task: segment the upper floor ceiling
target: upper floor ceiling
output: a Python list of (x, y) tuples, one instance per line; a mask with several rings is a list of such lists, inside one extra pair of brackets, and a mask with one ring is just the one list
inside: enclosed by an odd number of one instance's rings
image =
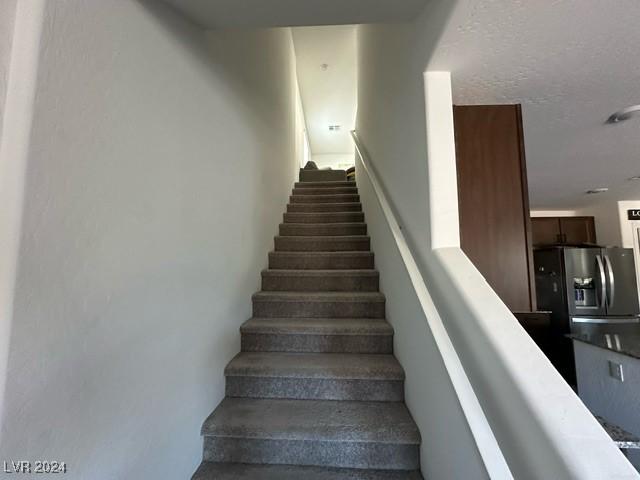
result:
[(323, 26), (321, 27), (298, 27), (292, 29), (295, 48), (298, 80), (311, 150), (314, 155), (322, 154), (353, 153), (353, 143), (349, 132), (355, 127), (355, 121), (357, 98), (356, 85), (357, 81), (356, 62), (356, 26)]
[(323, 25), (331, 25), (407, 21), (413, 19), (422, 9), (428, 0), (258, 0), (164, 0), (193, 21), (204, 28), (249, 27), (300, 26)]

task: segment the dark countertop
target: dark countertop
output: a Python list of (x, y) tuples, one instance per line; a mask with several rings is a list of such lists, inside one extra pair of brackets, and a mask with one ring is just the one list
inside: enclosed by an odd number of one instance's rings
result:
[(595, 417), (611, 438), (619, 449), (640, 449), (640, 438), (630, 433), (618, 426), (609, 422), (603, 418), (596, 415)]
[(640, 359), (640, 333), (608, 334), (573, 334), (567, 335), (568, 338), (595, 346), (632, 357)]

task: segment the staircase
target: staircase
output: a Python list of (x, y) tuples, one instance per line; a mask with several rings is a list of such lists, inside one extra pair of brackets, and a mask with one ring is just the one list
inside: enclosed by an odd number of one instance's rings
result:
[(203, 424), (204, 460), (192, 480), (262, 479), (350, 480), (416, 480), (422, 478), (419, 472), (419, 432), (404, 403), (404, 371), (393, 355), (393, 329), (385, 320), (385, 299), (378, 289), (379, 280), (355, 183), (344, 181), (305, 181), (296, 184), (275, 242), (275, 251), (269, 254), (269, 269), (262, 272), (262, 290), (253, 296), (253, 317), (241, 327), (242, 351), (226, 367), (226, 397)]

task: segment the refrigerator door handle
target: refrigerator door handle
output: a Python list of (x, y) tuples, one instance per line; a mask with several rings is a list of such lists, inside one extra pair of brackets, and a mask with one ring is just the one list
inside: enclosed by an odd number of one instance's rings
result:
[(604, 306), (607, 299), (606, 279), (605, 275), (605, 271), (602, 258), (600, 255), (596, 255), (596, 261), (600, 277), (600, 287), (601, 291), (600, 300), (597, 305), (600, 307)]
[(608, 301), (608, 307), (613, 308), (615, 301), (615, 277), (613, 269), (611, 260), (608, 255), (604, 254), (604, 262), (606, 266), (609, 282), (609, 289), (607, 297)]

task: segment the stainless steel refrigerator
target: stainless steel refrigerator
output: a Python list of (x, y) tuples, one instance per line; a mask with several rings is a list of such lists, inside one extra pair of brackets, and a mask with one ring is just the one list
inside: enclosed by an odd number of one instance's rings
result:
[(551, 311), (552, 339), (553, 346), (551, 360), (569, 383), (575, 383), (575, 370), (571, 343), (565, 336), (570, 333), (581, 334), (592, 334), (614, 330), (620, 333), (625, 329), (640, 332), (640, 310), (633, 249), (613, 248), (592, 248), (550, 247), (535, 250), (534, 257), (538, 309)]

